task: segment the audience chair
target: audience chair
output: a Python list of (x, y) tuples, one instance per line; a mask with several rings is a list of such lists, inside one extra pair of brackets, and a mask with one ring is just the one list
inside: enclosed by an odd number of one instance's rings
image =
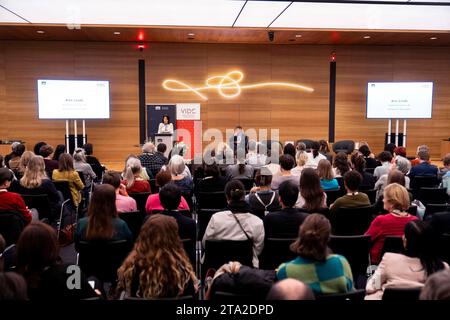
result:
[(289, 261), (295, 259), (296, 255), (290, 250), (290, 246), (297, 238), (266, 238), (264, 244), (264, 248), (262, 253), (260, 257), (260, 269), (275, 269), (280, 266), (281, 263)]
[(194, 270), (196, 269), (196, 240), (194, 239), (181, 239), (185, 251), (187, 255), (188, 256)]
[(224, 191), (219, 191), (221, 192), (199, 192), (196, 197), (197, 203), (197, 210), (208, 209), (219, 209), (226, 208), (227, 206), (227, 202), (226, 197)]
[(334, 143), (333, 144), (332, 148), (335, 153), (344, 152), (349, 155), (350, 154), (354, 151), (355, 146), (355, 142), (352, 140), (340, 140), (342, 141), (337, 141)]
[(414, 216), (417, 216), (417, 207), (416, 205), (412, 205), (405, 211)]
[(330, 221), (332, 226), (333, 231), (332, 234), (335, 235), (361, 235), (365, 233), (368, 229), (372, 220), (372, 217), (375, 210), (375, 206), (364, 206), (366, 207), (348, 208), (339, 208), (332, 216)]
[(337, 199), (342, 196), (342, 192), (341, 189), (334, 189), (330, 190), (326, 190), (325, 192), (327, 196), (326, 202), (328, 207), (336, 201), (336, 199)]
[(159, 188), (160, 187), (156, 186), (156, 180), (154, 179), (150, 179), (149, 181), (151, 189), (151, 192), (154, 194), (159, 193)]
[(120, 219), (124, 220), (127, 224), (133, 236), (133, 239), (136, 240), (139, 234), (145, 218), (147, 216), (146, 214), (139, 211), (133, 211), (129, 212), (119, 212), (118, 215)]
[(448, 198), (447, 189), (445, 188), (439, 188), (421, 187), (418, 192), (418, 199), (426, 206), (429, 204), (447, 204)]
[(0, 211), (0, 233), (4, 238), (7, 246), (12, 244), (16, 244), (18, 240), (21, 233), (26, 226), (26, 222), (21, 213), (10, 211)]
[(204, 255), (204, 262), (202, 266), (202, 270), (206, 271), (210, 268), (219, 269), (222, 265), (231, 261), (239, 261), (243, 265), (252, 267), (253, 249), (253, 244), (251, 240), (234, 241), (232, 240), (206, 240), (205, 244)]
[(449, 233), (445, 233), (440, 236), (439, 245), (439, 250), (441, 259), (442, 259), (449, 264), (450, 264), (450, 235)]
[(384, 241), (381, 256), (381, 259), (385, 252), (400, 253), (404, 253), (405, 251), (403, 244), (403, 242), (402, 237), (398, 236), (387, 236)]
[(34, 208), (38, 211), (39, 215), (39, 220), (45, 219), (45, 218), (49, 220), (50, 221), (54, 221), (56, 217), (55, 217), (53, 212), (52, 211), (50, 202), (47, 195), (45, 194), (33, 195), (29, 195), (21, 194), (21, 196), (25, 202), (25, 203), (29, 209)]
[(437, 176), (416, 176), (410, 180), (410, 188), (411, 188), (414, 199), (418, 199), (419, 193), (420, 188), (426, 187), (433, 188), (438, 187), (439, 182), (438, 181)]
[(365, 289), (358, 289), (353, 291), (345, 293), (325, 294), (316, 294), (315, 296), (316, 300), (333, 301), (363, 301), (366, 293)]
[[(192, 219), (193, 217), (192, 213), (188, 210), (178, 210), (179, 213), (184, 216)], [(152, 214), (161, 214), (166, 210), (152, 210)], [(146, 222), (146, 219), (145, 220)]]
[(198, 233), (198, 240), (202, 240), (207, 227), (210, 220), (213, 215), (214, 214), (220, 211), (219, 209), (202, 209), (197, 212)]
[(367, 190), (360, 190), (361, 193), (365, 193), (368, 197), (370, 201), (370, 202), (373, 206), (376, 202), (376, 196), (377, 190), (375, 189), (371, 189)]
[(414, 288), (385, 288), (383, 293), (382, 300), (387, 301), (418, 301), (421, 291), (421, 287), (418, 287)]
[(375, 168), (365, 168), (364, 171), (373, 175), (374, 173)]
[(61, 192), (64, 200), (69, 200), (68, 204), (69, 203), (73, 208), (76, 208), (75, 204), (74, 204), (70, 189), (69, 182), (67, 181), (53, 181), (54, 184), (57, 190)]
[(12, 245), (7, 246), (3, 252), (0, 252), (0, 258), (2, 258), (4, 263), (4, 272), (13, 271), (17, 270), (16, 269), (17, 261), (17, 256), (16, 251), (17, 249), (15, 244), (10, 244)]
[(255, 297), (248, 295), (222, 291), (216, 291), (211, 293), (210, 299), (211, 301), (220, 302), (227, 302), (242, 303), (242, 301), (248, 301)]
[(243, 184), (246, 192), (249, 193), (252, 188), (253, 188), (255, 184), (255, 180), (253, 179), (235, 179), (241, 181)]
[(146, 210), (145, 208), (148, 197), (151, 195), (151, 192), (144, 192), (140, 193), (129, 193), (129, 196), (133, 198), (136, 202), (138, 211), (139, 211), (143, 214), (146, 214)]
[(424, 220), (427, 220), (432, 217), (435, 213), (442, 212), (446, 212), (450, 211), (450, 204), (438, 204), (430, 203), (426, 205), (426, 208), (424, 216)]

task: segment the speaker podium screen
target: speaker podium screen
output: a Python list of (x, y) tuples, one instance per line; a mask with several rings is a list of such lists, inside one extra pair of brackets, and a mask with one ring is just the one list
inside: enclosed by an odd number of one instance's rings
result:
[(45, 80), (41, 79), (37, 81), (38, 89), (38, 115), (39, 119), (106, 119), (110, 118), (109, 81), (71, 80)]
[(433, 82), (369, 82), (367, 88), (367, 118), (386, 118), (399, 119), (418, 118), (428, 119), (432, 117), (432, 106), (433, 86)]

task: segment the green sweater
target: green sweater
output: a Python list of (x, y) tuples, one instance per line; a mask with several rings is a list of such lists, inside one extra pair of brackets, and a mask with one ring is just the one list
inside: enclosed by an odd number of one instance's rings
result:
[(337, 199), (330, 208), (330, 213), (335, 213), (340, 207), (351, 208), (362, 207), (371, 205), (370, 201), (368, 197), (365, 193), (358, 192), (357, 194), (350, 194), (352, 195), (347, 194)]

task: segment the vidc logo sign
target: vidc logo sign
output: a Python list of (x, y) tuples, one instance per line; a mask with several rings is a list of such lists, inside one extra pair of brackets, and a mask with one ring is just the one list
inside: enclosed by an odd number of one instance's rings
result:
[(181, 104), (177, 104), (176, 108), (177, 114), (177, 120), (200, 120), (200, 104), (192, 103), (194, 104), (184, 103), (179, 103)]

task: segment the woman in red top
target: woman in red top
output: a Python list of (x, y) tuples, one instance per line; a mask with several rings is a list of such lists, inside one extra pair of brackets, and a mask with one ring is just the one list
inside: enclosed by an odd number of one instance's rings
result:
[(130, 158), (127, 163), (127, 168), (125, 174), (124, 180), (122, 182), (126, 187), (128, 193), (134, 193), (151, 192), (150, 186), (149, 182), (141, 178), (140, 176), (142, 168), (140, 160), (136, 158)]
[(397, 183), (393, 183), (385, 187), (383, 201), (385, 210), (389, 212), (388, 214), (377, 216), (372, 222), (369, 228), (365, 234), (371, 237), (372, 246), (370, 254), (371, 254), (371, 260), (373, 264), (378, 264), (381, 259), (381, 254), (386, 236), (402, 236), (403, 234), (405, 225), (410, 221), (418, 219), (415, 217), (406, 212), (410, 205), (410, 200), (408, 192), (406, 188)]

